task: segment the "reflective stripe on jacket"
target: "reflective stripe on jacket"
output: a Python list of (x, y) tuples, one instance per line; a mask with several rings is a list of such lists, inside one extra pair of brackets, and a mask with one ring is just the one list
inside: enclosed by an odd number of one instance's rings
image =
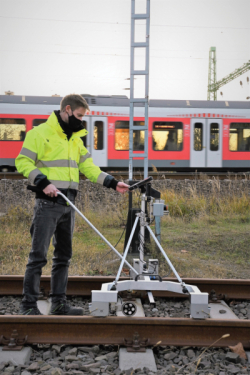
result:
[(80, 137), (85, 136), (88, 132), (84, 129), (76, 133), (73, 133), (70, 139), (68, 140), (62, 129), (54, 112), (53, 112), (46, 122), (34, 128), (27, 133), (22, 149), (16, 160), (16, 167), (18, 171), (28, 178), (30, 183), (34, 184), (35, 178), (41, 173), (47, 176), (48, 180), (58, 188), (69, 189), (78, 189), (79, 181), (79, 169), (91, 182), (103, 184), (105, 178), (107, 174), (101, 171), (93, 162), (91, 155), (84, 146)]

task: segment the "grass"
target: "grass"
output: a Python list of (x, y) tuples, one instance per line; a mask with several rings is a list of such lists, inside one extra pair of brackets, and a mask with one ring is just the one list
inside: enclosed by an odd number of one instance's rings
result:
[[(236, 191), (232, 187), (222, 194), (219, 193), (220, 189), (219, 182), (217, 183), (216, 188), (207, 196), (200, 194), (195, 186), (191, 186), (188, 192), (181, 191), (177, 192), (171, 189), (162, 190), (162, 198), (168, 203), (170, 215), (162, 217), (161, 226), (161, 240), (162, 246), (179, 274), (183, 277), (222, 278), (250, 278), (250, 263), (248, 254), (250, 242), (249, 236), (250, 218), (250, 198), (247, 190), (242, 188)], [(32, 215), (31, 209), (16, 206), (10, 208), (5, 216), (0, 217), (0, 239), (1, 243), (0, 264), (0, 274), (24, 274), (31, 242), (29, 231)], [(74, 252), (69, 270), (69, 275), (108, 275), (116, 273), (119, 265), (116, 256), (109, 248), (77, 214), (73, 243)], [(115, 210), (113, 205), (101, 206), (94, 210), (88, 204), (84, 205), (83, 212), (99, 231), (115, 246), (121, 235), (126, 222), (127, 210), (127, 197), (123, 197)], [(169, 273), (169, 269), (152, 241), (148, 244), (153, 258), (157, 256), (160, 260), (160, 274), (163, 276)], [(48, 263), (43, 270), (43, 274), (50, 274), (53, 250), (51, 245), (48, 254)], [(123, 252), (124, 235), (117, 247), (118, 252)]]
[(233, 223), (230, 218), (218, 214), (211, 225), (211, 217), (206, 216), (187, 222), (179, 218), (169, 218), (168, 221), (164, 220), (162, 224), (162, 246), (178, 271), (181, 275), (186, 277), (217, 278), (250, 278), (250, 263), (248, 255), (250, 242), (249, 237), (249, 223), (242, 223), (242, 219), (241, 215), (235, 215)]

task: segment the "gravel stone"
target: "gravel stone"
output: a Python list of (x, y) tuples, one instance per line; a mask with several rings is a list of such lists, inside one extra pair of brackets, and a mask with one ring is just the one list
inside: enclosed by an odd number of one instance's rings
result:
[(177, 357), (177, 354), (172, 352), (170, 353), (168, 353), (164, 355), (164, 359), (169, 360), (171, 360)]
[(37, 362), (33, 362), (27, 369), (27, 371), (35, 371), (39, 369), (40, 368)]
[(6, 362), (2, 362), (1, 364), (0, 362), (0, 371), (2, 371), (7, 364)]
[(106, 355), (108, 359), (112, 359), (111, 358), (113, 359), (118, 356), (118, 353), (116, 352), (109, 352), (111, 353), (107, 353)]
[(13, 366), (8, 366), (10, 367), (5, 368), (5, 372), (12, 373), (15, 369), (15, 367)]
[(59, 354), (61, 350), (61, 346), (57, 345), (53, 345), (52, 348), (52, 350), (55, 350), (57, 354)]
[(46, 362), (52, 367), (58, 367), (60, 363), (60, 361), (58, 360), (53, 360)]
[(59, 368), (54, 368), (50, 371), (50, 375), (61, 375), (62, 374), (62, 370)]
[(79, 365), (75, 363), (72, 363), (65, 366), (65, 367), (67, 370), (72, 369), (79, 369)]
[(100, 369), (98, 368), (90, 368), (89, 370), (90, 374), (95, 374), (93, 375), (100, 373)]
[(70, 355), (75, 355), (76, 357), (77, 353), (77, 348), (72, 348), (74, 349), (70, 349), (68, 353)]
[(101, 364), (101, 362), (95, 362), (97, 363), (86, 364), (88, 365), (83, 365), (81, 366), (81, 370), (85, 371), (89, 371), (89, 369), (94, 368), (100, 368)]
[(101, 361), (106, 360), (109, 358), (105, 355), (101, 355), (103, 356), (99, 356), (94, 359), (97, 361)]
[(42, 367), (41, 370), (43, 372), (47, 371), (52, 367), (50, 365), (46, 365)]
[(66, 361), (70, 362), (77, 361), (77, 357), (74, 355), (66, 355), (65, 358)]
[(228, 362), (239, 363), (240, 361), (240, 356), (236, 353), (228, 352), (225, 358), (225, 360), (230, 361)]
[(52, 358), (52, 353), (50, 350), (43, 353), (43, 359), (46, 360)]
[(195, 352), (191, 349), (190, 348), (187, 352), (188, 359), (189, 358), (194, 358), (195, 356)]

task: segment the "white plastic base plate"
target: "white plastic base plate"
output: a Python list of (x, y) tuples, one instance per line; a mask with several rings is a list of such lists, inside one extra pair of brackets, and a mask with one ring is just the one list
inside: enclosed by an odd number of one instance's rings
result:
[(224, 301), (219, 302), (221, 303), (211, 303), (208, 305), (210, 309), (210, 317), (211, 319), (222, 320), (232, 320), (239, 319)]

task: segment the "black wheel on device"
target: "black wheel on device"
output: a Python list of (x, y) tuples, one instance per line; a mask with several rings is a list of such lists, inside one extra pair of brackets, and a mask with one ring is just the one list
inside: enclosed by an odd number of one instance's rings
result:
[(127, 316), (131, 316), (135, 315), (135, 314), (137, 310), (135, 303), (131, 302), (125, 302), (122, 306), (122, 310), (123, 314)]

